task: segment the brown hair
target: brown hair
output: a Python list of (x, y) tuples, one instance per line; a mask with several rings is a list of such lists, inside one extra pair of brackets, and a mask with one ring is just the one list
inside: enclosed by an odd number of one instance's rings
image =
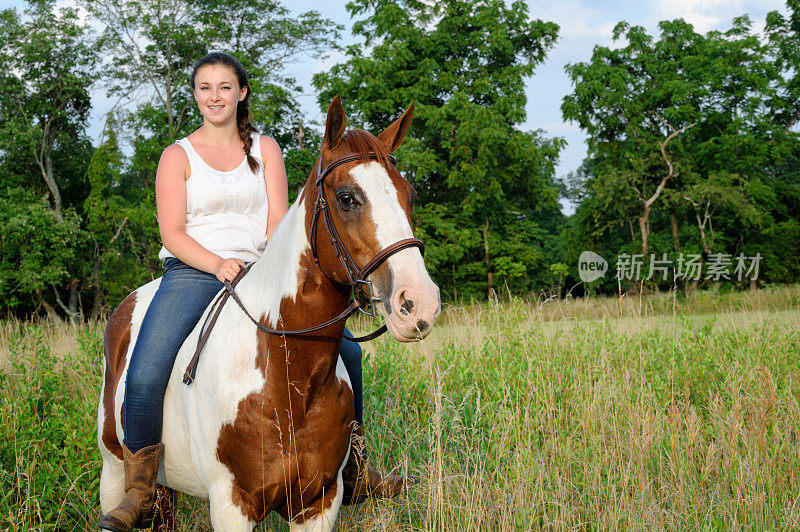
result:
[(193, 91), (195, 87), (195, 77), (197, 72), (202, 66), (211, 65), (223, 65), (232, 69), (237, 77), (240, 88), (247, 88), (245, 98), (237, 103), (236, 120), (237, 128), (240, 138), (244, 145), (244, 149), (250, 169), (254, 172), (258, 169), (258, 163), (255, 158), (251, 155), (252, 141), (251, 133), (259, 131), (252, 124), (253, 117), (249, 108), (250, 92), (251, 92), (246, 73), (242, 64), (235, 58), (227, 54), (216, 52), (207, 55), (198, 61), (194, 66), (191, 74), (190, 81)]

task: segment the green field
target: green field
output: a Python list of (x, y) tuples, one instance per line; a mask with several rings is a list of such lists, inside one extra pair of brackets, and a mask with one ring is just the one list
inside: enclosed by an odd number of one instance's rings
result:
[[(371, 459), (384, 469), (395, 466), (423, 478), (418, 491), (395, 501), (375, 501), (340, 513), (339, 530), (600, 528), (693, 529), (797, 529), (800, 522), (800, 286), (748, 293), (698, 294), (687, 299), (661, 295), (639, 298), (485, 303), (446, 308), (432, 335), (422, 344), (402, 345), (387, 338), (368, 344), (365, 365), (365, 414)], [(10, 321), (0, 324), (0, 530), (90, 530), (100, 514), (97, 500), (100, 460), (95, 441), (96, 402), (100, 387), (102, 322), (85, 326)], [(178, 530), (210, 530), (203, 501), (181, 498)], [(270, 517), (263, 529), (285, 529), (279, 518)], [(369, 325), (363, 321), (354, 328), (365, 331)]]

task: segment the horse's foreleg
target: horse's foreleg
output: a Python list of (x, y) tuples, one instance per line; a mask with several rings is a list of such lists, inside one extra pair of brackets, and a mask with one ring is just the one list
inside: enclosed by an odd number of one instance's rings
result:
[(231, 493), (230, 484), (221, 483), (221, 485), (215, 485), (209, 490), (210, 510), (210, 516), (213, 528), (217, 532), (251, 532), (256, 524), (243, 514), (241, 509), (234, 503), (231, 497)]
[(300, 521), (294, 521), (289, 523), (291, 532), (329, 532), (333, 529), (341, 504), (343, 497), (343, 487), (341, 471), (340, 471), (336, 482), (332, 483), (316, 501), (310, 502), (309, 509), (314, 508), (322, 509), (315, 515), (307, 519)]

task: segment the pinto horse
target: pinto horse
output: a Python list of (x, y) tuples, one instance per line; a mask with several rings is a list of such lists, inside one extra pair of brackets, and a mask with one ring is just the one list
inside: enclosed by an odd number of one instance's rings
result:
[[(168, 511), (177, 491), (209, 499), (211, 520), (215, 531), (250, 530), (273, 509), (289, 522), (292, 529), (331, 530), (343, 499), (342, 471), (350, 451), (354, 411), (351, 383), (338, 354), (345, 321), (339, 320), (311, 334), (280, 335), (259, 330), (238, 306), (230, 302), (224, 306), (201, 354), (193, 382), (187, 387), (181, 379), (197, 343), (203, 318), (187, 339), (178, 354), (165, 395), (163, 433), (164, 452), (158, 475), (160, 502)], [(334, 318), (349, 304), (352, 278), (337, 246), (342, 248), (361, 267), (399, 241), (412, 239), (410, 220), (414, 190), (393, 166), (389, 154), (399, 147), (409, 127), (414, 105), (377, 137), (357, 129), (344, 134), (346, 118), (338, 95), (329, 106), (321, 153), (305, 187), (273, 235), (263, 255), (235, 287), (242, 304), (266, 329), (302, 330)], [(105, 333), (105, 373), (98, 413), (98, 442), (103, 459), (100, 496), (103, 513), (114, 508), (123, 497), (124, 473), (122, 458), (122, 406), (129, 358), (146, 310), (161, 280), (157, 279), (131, 293), (111, 315)], [(427, 273), (419, 247), (406, 247), (389, 255), (368, 277), (380, 301), (378, 307), (393, 338), (403, 342), (420, 340), (428, 334), (440, 310), (439, 291)], [(327, 202), (326, 224), (314, 221)], [(339, 239), (332, 238), (330, 224)]]

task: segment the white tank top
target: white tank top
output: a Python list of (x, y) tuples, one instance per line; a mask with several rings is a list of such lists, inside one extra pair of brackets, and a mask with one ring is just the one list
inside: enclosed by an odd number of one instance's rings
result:
[[(186, 151), (190, 165), (190, 176), (186, 182), (186, 233), (205, 248), (223, 258), (237, 258), (246, 262), (253, 262), (261, 256), (266, 245), (268, 203), (260, 145), (260, 136), (253, 132), (251, 154), (259, 164), (255, 172), (251, 171), (246, 157), (236, 169), (224, 172), (210, 167), (197, 153), (186, 137), (175, 142)], [(175, 256), (162, 246), (159, 255), (159, 260)]]

